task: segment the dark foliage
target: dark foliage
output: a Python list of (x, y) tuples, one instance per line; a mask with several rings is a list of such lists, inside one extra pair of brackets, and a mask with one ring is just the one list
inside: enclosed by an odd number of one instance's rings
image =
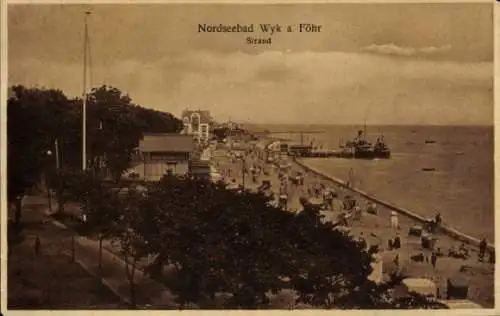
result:
[[(8, 201), (14, 201), (18, 196), (22, 195), (39, 180), (43, 168), (47, 163), (47, 151), (56, 136), (64, 132), (64, 127), (63, 113), (69, 109), (68, 100), (61, 91), (52, 90), (27, 89), (22, 86), (16, 86), (12, 88), (14, 95), (8, 100), (7, 115), (8, 187)], [(55, 121), (60, 123), (54, 125)]]
[(179, 178), (174, 176), (165, 176), (156, 187), (151, 188), (142, 208), (142, 220), (145, 224), (139, 233), (147, 242), (149, 254), (157, 255), (157, 265), (172, 264), (178, 267), (178, 278), (182, 280), (174, 290), (181, 305), (213, 300), (217, 293), (228, 293), (232, 296), (227, 303), (227, 308), (254, 308), (265, 307), (268, 303), (267, 292), (276, 293), (289, 287), (300, 293), (297, 301), (327, 308), (345, 306), (350, 308), (360, 301), (371, 303), (376, 300), (382, 300), (376, 286), (365, 281), (371, 270), (372, 255), (366, 252), (350, 237), (333, 229), (330, 225), (322, 223), (317, 210), (307, 208), (297, 215), (271, 206), (267, 197), (262, 194), (245, 191), (228, 190), (223, 183), (214, 184), (200, 179)]
[[(43, 172), (55, 174), (55, 142), (57, 138), (60, 165), (60, 169), (72, 170), (81, 168), (82, 138), (82, 99), (69, 100), (60, 90), (50, 90), (20, 86), (13, 86), (7, 109), (8, 149), (8, 197), (11, 202), (23, 194), (39, 181)], [(116, 178), (129, 166), (131, 152), (137, 145), (143, 132), (176, 132), (181, 130), (181, 121), (169, 114), (144, 108), (132, 103), (130, 98), (114, 87), (103, 86), (93, 90), (88, 97), (87, 120), (88, 159), (96, 166), (106, 166)], [(52, 152), (51, 156), (47, 155), (48, 149)]]

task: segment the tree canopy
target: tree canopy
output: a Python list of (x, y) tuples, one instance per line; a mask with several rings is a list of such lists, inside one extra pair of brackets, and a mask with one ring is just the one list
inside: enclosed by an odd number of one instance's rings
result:
[(344, 302), (352, 307), (353, 296), (359, 303), (361, 295), (365, 300), (371, 293), (362, 290), (370, 286), (367, 276), (371, 273), (372, 254), (367, 252), (351, 237), (333, 229), (331, 225), (323, 223), (315, 210), (305, 209), (297, 215), (273, 206), (265, 195), (248, 191), (240, 192), (228, 189), (223, 183), (213, 183), (200, 179), (185, 178), (167, 175), (159, 183), (150, 187), (141, 209), (141, 220), (144, 224), (138, 227), (138, 233), (148, 245), (148, 254), (157, 256), (159, 265), (172, 264), (178, 268), (178, 278), (182, 280), (173, 290), (178, 296), (180, 304), (198, 303), (202, 301), (212, 301), (217, 293), (229, 293), (231, 297), (226, 304), (230, 308), (251, 308), (264, 307), (269, 303), (267, 294), (274, 293), (287, 288), (299, 292), (299, 302), (330, 308), (334, 306), (341, 307)]
[[(36, 88), (29, 88), (19, 85), (11, 87), (12, 96), (8, 100), (7, 112), (8, 146), (8, 196), (11, 201), (38, 182), (42, 172), (55, 168), (55, 149), (54, 143), (57, 138), (60, 164), (60, 169), (79, 169), (82, 164), (82, 99), (76, 98), (70, 99), (60, 90)], [(92, 164), (103, 165), (99, 162), (104, 160), (108, 169), (117, 177), (129, 167), (132, 150), (137, 146), (142, 134), (146, 132), (179, 132), (182, 127), (182, 122), (168, 113), (145, 108), (133, 103), (130, 97), (114, 87), (102, 86), (92, 90), (88, 96), (87, 111), (87, 157)], [(48, 150), (52, 151), (52, 156), (47, 155)]]
[[(126, 260), (126, 269), (132, 295), (135, 296), (133, 279), (136, 263), (143, 257), (155, 258), (152, 266), (161, 269), (167, 264), (174, 267), (174, 275), (169, 275), (169, 286), (181, 307), (195, 304), (203, 308), (215, 307), (216, 296), (223, 294), (227, 298), (223, 307), (234, 309), (270, 308), (270, 294), (276, 294), (282, 290), (293, 290), (296, 294), (296, 302), (323, 308), (362, 309), (397, 308), (435, 308), (440, 306), (417, 296), (395, 302), (391, 298), (388, 284), (377, 284), (367, 279), (372, 270), (373, 253), (346, 233), (334, 229), (332, 223), (323, 222), (316, 206), (304, 203), (302, 212), (293, 213), (272, 205), (263, 193), (228, 189), (223, 182), (215, 183), (201, 179), (166, 175), (159, 182), (139, 185), (133, 182), (106, 183), (88, 172), (80, 174), (80, 181), (71, 181), (73, 196), (84, 204), (89, 228), (100, 235), (118, 242), (120, 251)], [(151, 276), (160, 279), (162, 273)]]
[[(61, 119), (64, 111), (68, 110), (68, 100), (61, 91), (51, 90), (27, 89), (21, 86), (16, 86), (12, 88), (13, 95), (8, 101), (7, 114), (8, 118), (7, 122), (8, 182), (8, 194), (9, 200), (13, 200), (35, 184), (38, 180), (44, 165), (48, 162), (47, 153), (53, 140), (63, 130), (64, 121)], [(55, 120), (59, 120), (61, 124), (51, 124)]]

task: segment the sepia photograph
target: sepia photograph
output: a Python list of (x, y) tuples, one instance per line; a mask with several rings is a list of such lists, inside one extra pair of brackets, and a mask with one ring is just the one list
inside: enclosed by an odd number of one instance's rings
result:
[(6, 310), (338, 310), (495, 309), (494, 124), (494, 3), (341, 3), (247, 4), (240, 3), (62, 4), (9, 4), (7, 8), (7, 125), (6, 164), (7, 208), (3, 216), (6, 223), (7, 285)]

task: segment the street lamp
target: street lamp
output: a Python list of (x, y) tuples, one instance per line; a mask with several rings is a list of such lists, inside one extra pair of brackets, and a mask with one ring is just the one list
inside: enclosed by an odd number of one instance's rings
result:
[[(47, 192), (48, 204), (48, 208), (50, 213), (52, 213), (51, 193), (51, 191), (48, 178), (48, 173), (46, 169), (45, 174), (45, 183)], [(51, 150), (47, 150), (46, 154), (50, 162), (51, 159), (52, 153), (52, 151)]]
[(246, 165), (246, 161), (244, 157), (239, 157), (238, 160), (240, 160), (242, 165), (241, 168), (242, 166), (242, 184), (243, 190), (245, 187), (245, 179)]
[[(52, 212), (51, 193), (51, 191), (48, 179), (48, 173), (46, 169), (45, 176), (45, 180), (47, 189), (48, 203), (49, 211)], [(56, 172), (58, 172), (60, 168), (59, 157), (59, 149), (57, 137), (54, 142), (55, 156), (55, 162)], [(49, 165), (49, 167), (52, 163), (52, 157), (53, 153), (50, 149), (46, 151), (46, 156), (48, 157)]]

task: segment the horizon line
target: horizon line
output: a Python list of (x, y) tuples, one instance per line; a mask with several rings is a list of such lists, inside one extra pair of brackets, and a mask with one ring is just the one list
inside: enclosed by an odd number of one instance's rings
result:
[[(403, 127), (401, 126), (412, 127), (424, 126), (443, 127), (495, 127), (495, 122), (485, 124), (478, 123), (464, 124), (434, 124), (430, 123), (422, 124), (418, 124), (412, 123), (408, 124), (402, 123), (399, 124), (395, 123), (387, 123), (383, 124), (379, 123), (370, 124), (366, 124), (368, 126)], [(317, 124), (307, 123), (265, 123), (243, 122), (238, 122), (234, 121), (234, 123), (242, 125), (256, 125), (279, 126), (286, 126), (307, 125), (312, 127), (323, 126), (360, 126), (366, 125), (361, 123), (321, 123)]]

